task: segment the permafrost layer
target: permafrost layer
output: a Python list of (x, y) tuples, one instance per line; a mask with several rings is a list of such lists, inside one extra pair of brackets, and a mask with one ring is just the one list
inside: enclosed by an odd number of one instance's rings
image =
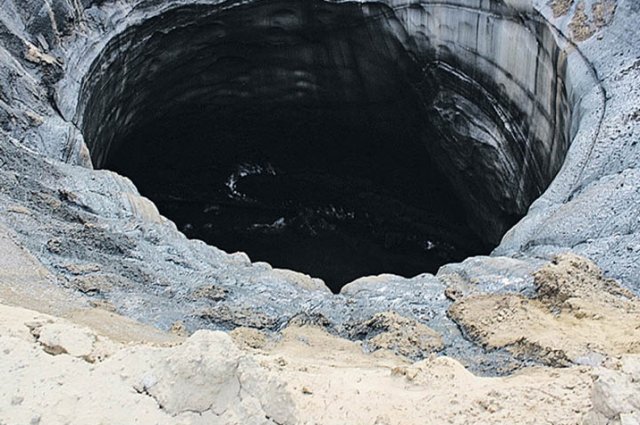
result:
[[(529, 273), (542, 258), (567, 249), (592, 257), (608, 273), (633, 289), (638, 287), (638, 205), (640, 201), (637, 138), (638, 125), (638, 33), (629, 31), (640, 10), (629, 2), (619, 3), (607, 20), (581, 21), (593, 38), (585, 37), (571, 14), (555, 17), (546, 2), (508, 1), (385, 2), (387, 7), (346, 4), (383, 21), (382, 25), (423, 68), (428, 125), (437, 128), (441, 137), (432, 139), (429, 151), (451, 182), (470, 219), (487, 240), (496, 240), (544, 189), (563, 166), (547, 191), (535, 202), (523, 220), (507, 233), (495, 253), (520, 259), (478, 257), (442, 268), (437, 277), (422, 275), (412, 279), (389, 277), (361, 280), (345, 287), (340, 296), (329, 295), (320, 282), (263, 264), (252, 264), (242, 255), (229, 255), (196, 241), (188, 241), (120, 176), (88, 167), (90, 156), (99, 166), (126, 129), (148, 115), (138, 105), (126, 111), (116, 108), (115, 95), (137, 85), (134, 76), (145, 76), (135, 64), (135, 52), (146, 47), (146, 37), (130, 37), (138, 31), (167, 33), (191, 28), (223, 10), (230, 15), (235, 7), (251, 9), (252, 4), (205, 2), (134, 2), (69, 4), (54, 1), (47, 5), (7, 1), (0, 13), (0, 120), (4, 137), (0, 145), (2, 225), (64, 284), (113, 303), (122, 313), (164, 327), (182, 319), (190, 328), (245, 325), (276, 330), (299, 314), (347, 333), (351, 324), (390, 308), (425, 322), (445, 335), (446, 351), (462, 358), (472, 358), (476, 349), (464, 341), (445, 313), (448, 302), (444, 295), (445, 277), (471, 278), (489, 291), (526, 290), (531, 283)], [(288, 6), (257, 23), (286, 28), (298, 25), (304, 8)], [(183, 51), (198, 55), (198, 38)], [(180, 13), (182, 20), (163, 19)], [(186, 94), (191, 81), (183, 81)], [(133, 57), (115, 65), (130, 53)]]

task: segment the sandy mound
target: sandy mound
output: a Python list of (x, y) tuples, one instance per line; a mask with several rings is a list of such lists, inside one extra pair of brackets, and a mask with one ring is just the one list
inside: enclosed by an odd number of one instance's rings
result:
[(640, 424), (640, 355), (628, 355), (608, 361), (606, 367), (597, 368), (594, 372), (595, 383), (592, 398), (594, 407), (585, 418), (584, 425), (635, 425)]
[(237, 330), (233, 335), (238, 344), (222, 332), (198, 331), (181, 344), (163, 347), (147, 342), (123, 344), (70, 321), (16, 307), (0, 306), (0, 368), (3, 378), (0, 388), (0, 424), (77, 424), (100, 423), (189, 424), (251, 424), (266, 423), (289, 424), (369, 424), (514, 423), (538, 423), (541, 419), (557, 424), (574, 424), (590, 409), (592, 380), (586, 367), (557, 370), (541, 368), (524, 371), (520, 374), (502, 378), (482, 378), (472, 375), (453, 359), (437, 356), (414, 364), (383, 349), (367, 355), (359, 344), (335, 337), (317, 328), (293, 327), (286, 329), (278, 341), (252, 330)]
[(577, 424), (590, 408), (592, 380), (587, 367), (557, 370), (548, 368), (530, 369), (509, 377), (488, 378), (475, 376), (454, 359), (436, 356), (416, 363), (411, 363), (383, 349), (367, 355), (359, 344), (336, 338), (319, 329), (307, 327), (292, 327), (284, 330), (281, 340), (263, 350), (255, 350), (254, 354), (262, 366), (278, 375), (286, 383), (294, 401), (301, 424), (396, 424), (400, 425), (425, 424), (538, 424), (542, 423), (565, 424)]
[(334, 336), (317, 327), (295, 324), (277, 335), (268, 335), (254, 329), (240, 328), (229, 334), (200, 330), (186, 339), (154, 330), (144, 337), (147, 327), (103, 310), (74, 310), (63, 318), (0, 303), (0, 425), (45, 424), (321, 424), (436, 425), (445, 424), (535, 424), (628, 425), (640, 423), (640, 355), (626, 354), (638, 349), (638, 300), (604, 277), (591, 263), (576, 257), (564, 257), (536, 274), (537, 294), (533, 300), (515, 296), (472, 295), (456, 302), (451, 313), (475, 339), (490, 347), (503, 347), (520, 354), (533, 354), (551, 364), (567, 364), (571, 367), (534, 367), (503, 377), (476, 377), (454, 359), (434, 354), (418, 362), (411, 362), (411, 347), (427, 344), (435, 350), (441, 346), (438, 334), (396, 314), (384, 313), (364, 324), (362, 342), (354, 342)]
[(160, 347), (149, 344), (122, 344), (66, 320), (15, 307), (0, 306), (0, 368), (3, 378), (0, 388), (0, 424), (125, 424), (129, 423), (152, 424), (297, 424), (289, 394), (281, 383), (240, 351), (227, 334), (220, 332), (198, 331), (183, 343), (172, 347)]
[(449, 312), (451, 317), (463, 328), (470, 337), (488, 348), (505, 348), (522, 357), (533, 357), (553, 366), (565, 366), (573, 363), (598, 364), (608, 355), (640, 353), (640, 300), (612, 280), (603, 277), (602, 272), (590, 261), (574, 255), (563, 255), (534, 274), (537, 293), (533, 299), (514, 294), (498, 295), (476, 295), (467, 297), (454, 303)]
[(418, 359), (426, 353), (441, 351), (444, 347), (441, 335), (427, 326), (412, 319), (407, 318), (393, 312), (377, 313), (370, 319), (359, 324), (352, 330), (351, 334), (355, 339), (366, 340), (365, 349), (373, 351), (386, 349), (411, 359)]

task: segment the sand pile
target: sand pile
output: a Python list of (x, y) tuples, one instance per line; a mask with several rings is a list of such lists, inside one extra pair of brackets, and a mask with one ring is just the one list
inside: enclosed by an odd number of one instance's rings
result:
[[(536, 273), (537, 294), (532, 300), (513, 295), (473, 295), (457, 301), (450, 312), (473, 338), (489, 348), (505, 348), (518, 355), (536, 357), (548, 365), (526, 368), (506, 377), (476, 377), (455, 359), (434, 355), (417, 363), (390, 350), (430, 341), (437, 346), (437, 337), (421, 327), (407, 326), (403, 334), (396, 325), (406, 323), (402, 317), (387, 313), (375, 319), (383, 331), (377, 340), (355, 342), (339, 338), (313, 326), (290, 326), (275, 336), (240, 327), (230, 334), (201, 330), (186, 338), (158, 332), (114, 314), (94, 309), (78, 311), (63, 318), (17, 306), (0, 305), (0, 424), (309, 424), (568, 424), (637, 424), (640, 419), (640, 357), (638, 353), (638, 300), (605, 277), (588, 261), (567, 255)], [(405, 334), (415, 328), (417, 336)]]

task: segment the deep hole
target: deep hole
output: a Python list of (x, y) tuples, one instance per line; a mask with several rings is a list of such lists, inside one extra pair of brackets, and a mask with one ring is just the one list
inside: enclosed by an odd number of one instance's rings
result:
[(197, 110), (187, 110), (164, 119), (152, 127), (143, 128), (131, 138), (132, 146), (118, 150), (106, 166), (132, 178), (141, 190), (190, 237), (198, 238), (229, 251), (245, 250), (252, 259), (266, 261), (277, 267), (298, 270), (323, 279), (334, 290), (363, 275), (394, 273), (407, 276), (436, 271), (439, 265), (489, 250), (466, 224), (464, 208), (456, 198), (446, 178), (431, 161), (420, 137), (422, 124), (418, 111), (398, 91), (399, 98), (371, 104), (364, 99), (356, 102), (321, 105), (293, 103), (289, 105), (238, 105), (221, 108), (203, 115)]
[[(491, 251), (502, 233), (524, 213), (523, 208), (506, 208), (495, 218), (497, 239), (473, 225), (474, 218), (485, 213), (466, 193), (445, 157), (451, 131), (434, 116), (434, 102), (448, 80), (428, 70), (428, 62), (407, 50), (401, 43), (392, 13), (381, 5), (330, 4), (319, 1), (271, 1), (208, 13), (196, 19), (200, 10), (192, 7), (158, 19), (133, 32), (132, 41), (150, 35), (143, 45), (133, 46), (127, 56), (113, 61), (120, 65), (102, 77), (101, 101), (92, 92), (85, 115), (85, 137), (97, 139), (92, 150), (95, 165), (125, 174), (187, 235), (229, 251), (246, 251), (254, 261), (267, 261), (275, 267), (294, 269), (323, 279), (334, 292), (360, 276), (389, 273), (410, 277), (425, 272), (435, 272), (441, 265)], [(494, 202), (489, 192), (475, 194), (489, 205)], [(178, 28), (171, 31), (157, 31), (171, 22)], [(107, 130), (95, 122), (118, 123)], [(490, 103), (486, 98), (477, 98), (477, 104)]]

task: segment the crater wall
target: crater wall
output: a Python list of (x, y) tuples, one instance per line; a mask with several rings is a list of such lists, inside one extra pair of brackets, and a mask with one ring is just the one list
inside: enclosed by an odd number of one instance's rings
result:
[[(403, 47), (425, 66), (424, 103), (434, 124), (450, 129), (430, 150), (459, 193), (471, 201), (480, 231), (493, 240), (535, 199), (524, 217), (507, 232), (491, 257), (472, 258), (462, 264), (447, 266), (437, 277), (425, 273), (411, 280), (387, 276), (355, 282), (337, 296), (330, 295), (321, 282), (297, 273), (274, 269), (265, 263), (252, 263), (242, 254), (231, 255), (197, 241), (189, 241), (144, 198), (128, 179), (108, 171), (94, 170), (91, 163), (108, 150), (108, 132), (97, 138), (97, 126), (84, 128), (86, 75), (107, 71), (91, 67), (102, 52), (129, 53), (134, 46), (123, 37), (133, 28), (160, 20), (180, 7), (205, 7), (220, 11), (235, 7), (233, 3), (177, 1), (45, 2), (6, 0), (0, 10), (0, 220), (15, 241), (51, 271), (54, 283), (74, 289), (89, 301), (107, 301), (124, 314), (166, 328), (179, 319), (191, 328), (249, 326), (276, 330), (296, 317), (323, 322), (344, 331), (350, 323), (391, 308), (427, 324), (443, 334), (447, 351), (471, 359), (478, 350), (460, 336), (455, 325), (444, 314), (449, 302), (444, 295), (444, 272), (469, 273), (493, 291), (505, 291), (504, 278), (518, 287), (529, 285), (531, 267), (559, 252), (570, 251), (591, 257), (610, 276), (637, 292), (640, 273), (638, 228), (640, 197), (639, 159), (640, 33), (635, 29), (640, 10), (634, 1), (580, 0), (564, 11), (545, 1), (506, 1), (384, 2), (388, 28)], [(106, 90), (117, 91), (123, 81), (102, 82)], [(114, 124), (127, 125), (127, 114), (122, 114)], [(428, 90), (436, 80), (442, 90)]]
[[(101, 166), (111, 148), (144, 119), (153, 120), (142, 109), (152, 107), (154, 116), (166, 115), (165, 108), (177, 108), (181, 102), (199, 102), (202, 107), (231, 102), (268, 102), (352, 102), (365, 91), (370, 103), (392, 102), (392, 92), (402, 90), (384, 82), (394, 78), (393, 72), (403, 72), (422, 102), (414, 107), (424, 118), (423, 142), (439, 168), (449, 178), (458, 197), (465, 203), (469, 222), (483, 238), (495, 244), (541, 194), (560, 169), (571, 138), (571, 99), (566, 85), (566, 54), (561, 46), (568, 43), (533, 10), (514, 9), (499, 2), (481, 2), (475, 5), (450, 3), (345, 4), (341, 6), (320, 2), (303, 7), (291, 2), (281, 1), (248, 6), (227, 2), (220, 6), (179, 7), (154, 17), (148, 17), (114, 36), (98, 53), (93, 47), (78, 54), (78, 61), (69, 65), (71, 87), (64, 79), (59, 85), (65, 115), (82, 129), (96, 165)], [(322, 31), (344, 32), (350, 27), (361, 27), (358, 41), (333, 42), (331, 51), (296, 50), (292, 43), (302, 30), (313, 36)], [(355, 49), (364, 49), (366, 45), (390, 62), (409, 63), (397, 69), (387, 69), (368, 58), (352, 59)], [(575, 81), (589, 81), (588, 69), (573, 68)], [(279, 64), (266, 64), (262, 59), (275, 53)], [(176, 46), (176, 51), (157, 53), (160, 46)], [(231, 77), (233, 73), (244, 72), (244, 81)], [(225, 42), (240, 53), (224, 51)], [(335, 78), (329, 78), (327, 69), (335, 70)], [(179, 69), (172, 63), (183, 63)], [(210, 34), (217, 34), (213, 43)]]

